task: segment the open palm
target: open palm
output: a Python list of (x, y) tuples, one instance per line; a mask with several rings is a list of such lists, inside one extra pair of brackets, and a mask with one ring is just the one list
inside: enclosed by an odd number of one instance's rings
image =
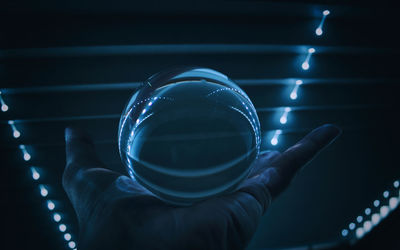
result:
[(93, 143), (87, 134), (81, 130), (66, 128), (66, 166), (63, 177), (63, 185), (74, 208), (78, 218), (80, 228), (78, 246), (79, 250), (92, 249), (240, 249), (245, 248), (256, 230), (258, 223), (272, 200), (286, 188), (297, 171), (308, 162), (322, 149), (333, 141), (340, 133), (340, 129), (332, 125), (324, 125), (314, 130), (293, 146), (282, 153), (275, 151), (262, 152), (255, 163), (249, 176), (235, 192), (200, 202), (188, 207), (180, 207), (167, 204), (156, 197), (131, 178), (109, 169), (101, 162), (96, 154)]

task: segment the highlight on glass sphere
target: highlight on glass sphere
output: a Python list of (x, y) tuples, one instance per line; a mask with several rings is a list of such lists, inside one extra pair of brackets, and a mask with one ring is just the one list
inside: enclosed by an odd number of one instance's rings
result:
[(119, 149), (121, 158), (128, 171), (129, 175), (162, 200), (168, 203), (179, 205), (189, 205), (202, 200), (234, 191), (243, 180), (247, 178), (253, 162), (258, 156), (260, 148), (260, 126), (256, 111), (248, 96), (235, 83), (222, 73), (206, 68), (183, 67), (172, 69), (155, 74), (143, 83), (130, 99), (124, 110), (120, 120), (118, 136)]

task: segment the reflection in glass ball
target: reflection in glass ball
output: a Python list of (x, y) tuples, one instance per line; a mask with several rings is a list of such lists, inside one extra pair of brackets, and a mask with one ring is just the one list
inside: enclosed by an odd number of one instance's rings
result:
[(120, 154), (130, 176), (164, 201), (175, 204), (188, 205), (218, 195), (234, 191), (237, 186), (248, 176), (251, 165), (258, 155), (260, 146), (260, 127), (255, 108), (246, 94), (234, 83), (224, 75), (211, 69), (187, 67), (174, 69), (156, 74), (149, 78), (133, 95), (125, 108), (120, 121), (118, 139)]

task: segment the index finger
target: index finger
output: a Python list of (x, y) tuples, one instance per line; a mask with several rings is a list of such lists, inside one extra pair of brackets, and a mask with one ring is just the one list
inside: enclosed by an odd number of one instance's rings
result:
[(278, 177), (274, 182), (270, 184), (270, 190), (273, 196), (278, 195), (290, 182), (298, 170), (310, 161), (324, 148), (334, 141), (334, 139), (342, 132), (339, 128), (331, 124), (327, 124), (315, 129), (293, 146), (288, 149), (275, 159), (271, 164), (276, 170)]

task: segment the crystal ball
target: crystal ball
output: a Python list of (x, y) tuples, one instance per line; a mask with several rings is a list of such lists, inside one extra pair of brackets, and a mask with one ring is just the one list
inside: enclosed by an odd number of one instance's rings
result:
[(118, 145), (121, 158), (130, 176), (162, 200), (177, 205), (189, 205), (202, 200), (234, 191), (242, 181), (246, 179), (249, 173), (253, 162), (258, 156), (260, 148), (260, 125), (256, 111), (251, 101), (242, 89), (224, 74), (208, 68), (188, 67), (182, 67), (163, 71), (152, 76), (142, 84), (129, 100), (122, 114), (119, 125), (118, 138)]

